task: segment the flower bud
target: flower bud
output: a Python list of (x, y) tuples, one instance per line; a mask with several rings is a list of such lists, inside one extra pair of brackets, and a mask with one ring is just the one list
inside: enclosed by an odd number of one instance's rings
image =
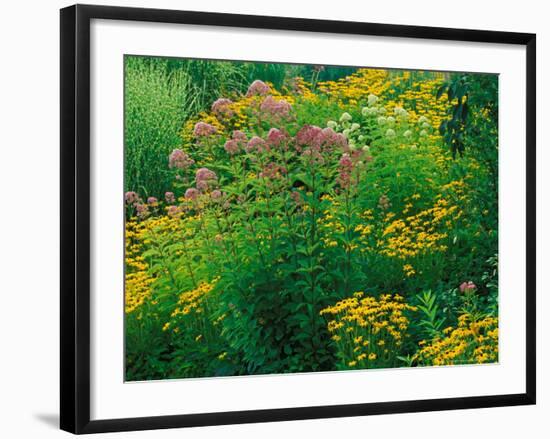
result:
[(375, 104), (378, 100), (379, 98), (375, 95), (371, 93), (371, 94), (368, 95), (367, 101), (369, 106), (371, 106)]
[(348, 122), (352, 120), (352, 116), (347, 112), (344, 112), (341, 116), (340, 118), (340, 122)]

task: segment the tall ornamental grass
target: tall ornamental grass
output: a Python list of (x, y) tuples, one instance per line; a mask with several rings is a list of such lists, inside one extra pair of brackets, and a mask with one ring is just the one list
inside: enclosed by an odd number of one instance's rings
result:
[(181, 143), (179, 132), (183, 123), (194, 110), (196, 98), (192, 85), (192, 78), (184, 71), (177, 69), (169, 69), (168, 61), (135, 57), (126, 57), (125, 65), (125, 188), (135, 188), (147, 195), (159, 194), (170, 189), (171, 183), (166, 167), (169, 153)]

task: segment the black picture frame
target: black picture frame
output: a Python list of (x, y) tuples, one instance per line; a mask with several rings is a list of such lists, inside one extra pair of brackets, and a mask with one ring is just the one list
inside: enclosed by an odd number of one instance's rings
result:
[[(118, 7), (75, 5), (61, 10), (61, 60), (60, 67), (61, 101), (61, 292), (61, 350), (60, 427), (75, 434), (276, 421), (459, 409), (536, 404), (535, 300), (536, 288), (535, 170), (536, 150), (536, 34), (504, 32), (305, 19)], [(92, 19), (121, 20), (280, 30), (286, 30), (456, 41), (511, 44), (526, 46), (526, 139), (527, 157), (526, 232), (526, 358), (525, 393), (421, 400), (212, 413), (188, 414), (120, 419), (90, 420), (90, 413), (90, 133), (90, 23)]]

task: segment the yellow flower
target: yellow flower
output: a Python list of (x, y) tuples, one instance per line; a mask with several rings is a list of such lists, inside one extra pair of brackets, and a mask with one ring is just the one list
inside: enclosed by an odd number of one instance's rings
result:
[(433, 339), (430, 344), (425, 344), (415, 355), (415, 359), (421, 364), (446, 365), (494, 362), (498, 361), (498, 320), (493, 317), (486, 317), (480, 320), (474, 320), (472, 315), (466, 313), (459, 316), (457, 328), (449, 327), (444, 329), (443, 333), (446, 337)]
[[(416, 308), (405, 303), (403, 296), (396, 294), (384, 294), (377, 298), (356, 293), (351, 296), (336, 303), (322, 310), (321, 315), (326, 315), (328, 331), (334, 333), (332, 339), (335, 343), (336, 349), (340, 358), (344, 359), (344, 364), (364, 358), (368, 358), (372, 361), (377, 358), (374, 352), (369, 356), (361, 357), (363, 348), (373, 343), (377, 346), (385, 346), (393, 342), (395, 347), (405, 337), (409, 321), (404, 314), (405, 311), (415, 311)], [(353, 336), (346, 335), (353, 330)], [(353, 351), (353, 355), (348, 354)]]

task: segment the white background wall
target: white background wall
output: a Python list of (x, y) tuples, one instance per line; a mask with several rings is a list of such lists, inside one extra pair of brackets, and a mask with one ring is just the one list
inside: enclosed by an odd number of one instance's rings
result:
[[(31, 437), (60, 437), (66, 434), (57, 430), (58, 410), (58, 362), (59, 210), (58, 117), (59, 91), (58, 10), (70, 2), (25, 0), (20, 2), (4, 2), (0, 16), (0, 122), (0, 435), (8, 438)], [(548, 14), (543, 1), (527, 0), (520, 2), (465, 0), (450, 2), (421, 0), (363, 1), (342, 0), (334, 1), (320, 0), (299, 2), (295, 0), (250, 1), (244, 0), (166, 0), (148, 1), (102, 0), (99, 4), (152, 7), (376, 22), (530, 32), (538, 33), (538, 294), (539, 402), (537, 406), (323, 420), (118, 434), (109, 437), (167, 438), (172, 437), (204, 438), (231, 437), (248, 438), (303, 437), (330, 438), (334, 437), (481, 438), (545, 437), (550, 431), (550, 380), (545, 379), (544, 369), (547, 365), (549, 328), (543, 311), (548, 303), (543, 297), (550, 284), (548, 247), (550, 240), (544, 226), (550, 219), (550, 211), (544, 200), (548, 198), (550, 177), (544, 174), (550, 163), (550, 154), (542, 148), (547, 137), (543, 126), (549, 115), (542, 106), (550, 99), (550, 90), (543, 80), (548, 73), (550, 30), (547, 24)]]

